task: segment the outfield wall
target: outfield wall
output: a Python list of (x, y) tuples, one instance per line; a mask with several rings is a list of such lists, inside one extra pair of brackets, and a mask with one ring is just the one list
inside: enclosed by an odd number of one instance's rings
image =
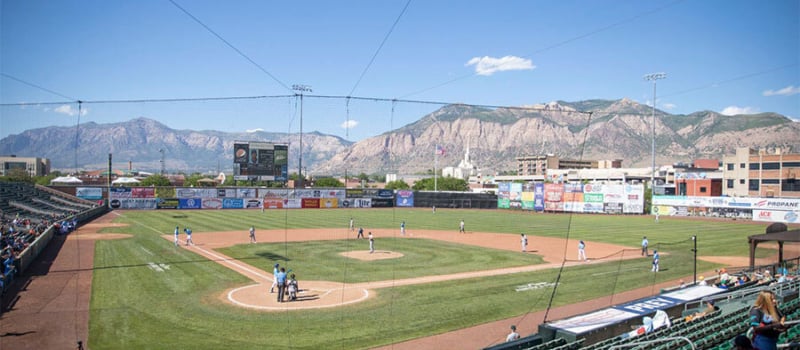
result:
[(719, 217), (742, 219), (767, 222), (800, 223), (800, 199), (750, 197), (746, 198), (736, 197), (704, 197), (682, 196), (656, 196), (653, 200), (653, 207), (651, 212), (667, 216), (686, 216)]
[(640, 184), (575, 184), (553, 183), (506, 183), (498, 183), (498, 196), (497, 207), (503, 209), (519, 209), (536, 211), (555, 212), (590, 213), (625, 214), (642, 214), (644, 210), (644, 185)]
[[(497, 197), (492, 194), (467, 192), (423, 191), (375, 189), (309, 188), (302, 189), (237, 187), (233, 188), (156, 187), (113, 187), (104, 189), (108, 192), (109, 206), (113, 209), (135, 209), (144, 210), (167, 209), (197, 210), (208, 209), (302, 209), (365, 208), (414, 207), (469, 208), (497, 209)], [(85, 195), (87, 200), (98, 200), (98, 196), (103, 193), (100, 187), (75, 187), (72, 192), (79, 196)]]

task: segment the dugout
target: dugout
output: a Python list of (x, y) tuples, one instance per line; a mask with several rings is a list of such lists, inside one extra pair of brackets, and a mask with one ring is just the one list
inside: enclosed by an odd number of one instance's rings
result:
[(489, 209), (497, 209), (497, 195), (485, 193), (461, 192), (439, 191), (414, 191), (414, 207), (425, 207), (429, 208), (435, 206), (438, 208), (466, 208)]
[(581, 339), (585, 340), (584, 345), (590, 345), (631, 331), (633, 327), (642, 325), (642, 320), (644, 316), (652, 317), (657, 310), (664, 310), (670, 318), (680, 317), (685, 309), (685, 303), (695, 302), (707, 297), (724, 292), (724, 290), (710, 286), (691, 286), (671, 292), (640, 299), (623, 304), (617, 305), (568, 318), (539, 325), (538, 333), (544, 341), (550, 341), (556, 338), (561, 338), (571, 342)]

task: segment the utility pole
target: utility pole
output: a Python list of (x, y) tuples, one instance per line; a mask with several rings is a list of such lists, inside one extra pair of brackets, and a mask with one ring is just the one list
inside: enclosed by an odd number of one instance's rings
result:
[(303, 92), (312, 92), (311, 86), (307, 85), (297, 84), (292, 85), (292, 90), (299, 92), (300, 102), (300, 139), (299, 148), (300, 146), (299, 155), (299, 160), (298, 171), (300, 183), (300, 187), (304, 187), (304, 182), (302, 162), (303, 144)]
[(159, 151), (161, 153), (160, 166), (161, 166), (160, 171), (160, 175), (162, 175), (162, 177), (165, 173), (165, 151), (162, 147)]

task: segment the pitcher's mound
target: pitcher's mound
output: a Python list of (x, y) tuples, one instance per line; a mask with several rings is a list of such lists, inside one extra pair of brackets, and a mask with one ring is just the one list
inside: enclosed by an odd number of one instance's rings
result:
[(377, 250), (371, 253), (367, 250), (365, 251), (352, 251), (340, 253), (340, 255), (351, 258), (367, 261), (388, 259), (399, 258), (405, 255), (401, 253), (389, 251)]

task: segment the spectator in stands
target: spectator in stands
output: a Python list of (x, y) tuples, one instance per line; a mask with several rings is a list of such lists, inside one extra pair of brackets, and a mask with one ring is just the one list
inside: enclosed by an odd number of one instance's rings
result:
[(517, 333), (515, 324), (510, 326), (511, 332), (507, 335), (506, 340), (506, 342), (509, 342), (520, 339), (520, 337), (519, 333)]
[(631, 331), (623, 334), (619, 336), (619, 339), (626, 339), (632, 337), (634, 337), (645, 334), (653, 330), (653, 319), (646, 315), (643, 319), (643, 325), (636, 327)]
[(701, 286), (707, 286), (707, 282), (705, 281), (704, 276), (699, 276), (698, 279), (699, 280), (697, 284)]
[(738, 350), (753, 350), (756, 348), (754, 348), (752, 343), (748, 337), (744, 335), (738, 335), (733, 341), (733, 348), (731, 349)]
[(706, 303), (706, 307), (702, 310), (686, 317), (686, 322), (698, 319), (708, 315), (716, 311), (718, 309), (716, 309), (714, 300), (707, 300)]
[(760, 350), (776, 350), (779, 334), (786, 330), (784, 324), (785, 318), (778, 309), (775, 294), (769, 290), (765, 290), (760, 292), (753, 306), (749, 312), (749, 324), (752, 328), (754, 334), (753, 345)]

